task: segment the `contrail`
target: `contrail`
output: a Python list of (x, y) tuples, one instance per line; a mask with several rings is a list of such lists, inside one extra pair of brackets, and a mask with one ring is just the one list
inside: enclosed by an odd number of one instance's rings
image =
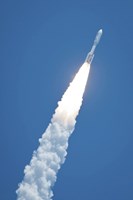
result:
[(52, 188), (57, 178), (57, 173), (61, 166), (64, 162), (67, 154), (68, 140), (74, 129), (76, 121), (76, 118), (79, 112), (82, 102), (83, 95), (87, 81), (90, 68), (90, 63), (85, 62), (81, 67), (73, 80), (64, 94), (60, 102), (58, 102), (58, 107), (57, 107), (49, 125), (45, 132), (39, 140), (40, 144), (38, 148), (33, 154), (30, 164), (25, 167), (24, 172), (24, 177), (23, 181), (19, 185), (19, 187), (16, 192), (18, 200), (50, 200), (53, 196)]
[(57, 178), (57, 173), (61, 166), (64, 162), (67, 154), (68, 140), (70, 136), (74, 130), (76, 122), (76, 118), (79, 112), (80, 108), (82, 104), (83, 96), (88, 77), (91, 63), (94, 57), (94, 53), (97, 45), (99, 42), (102, 35), (102, 29), (100, 29), (97, 34), (92, 47), (91, 51), (88, 53), (84, 63), (81, 67), (73, 80), (64, 94), (60, 102), (58, 102), (58, 106), (51, 120), (51, 122), (45, 132), (39, 140), (40, 144), (37, 150), (33, 154), (30, 164), (25, 167), (24, 172), (24, 177), (23, 181), (19, 185), (19, 187), (16, 192), (17, 194), (18, 200), (51, 200), (53, 196), (52, 188)]

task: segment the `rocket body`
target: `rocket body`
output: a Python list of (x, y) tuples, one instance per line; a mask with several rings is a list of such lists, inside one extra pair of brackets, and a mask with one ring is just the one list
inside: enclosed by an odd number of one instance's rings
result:
[(101, 28), (97, 33), (97, 34), (94, 41), (93, 45), (90, 52), (88, 53), (86, 58), (85, 61), (86, 62), (90, 64), (91, 64), (92, 61), (94, 57), (94, 53), (97, 46), (101, 38), (103, 32)]

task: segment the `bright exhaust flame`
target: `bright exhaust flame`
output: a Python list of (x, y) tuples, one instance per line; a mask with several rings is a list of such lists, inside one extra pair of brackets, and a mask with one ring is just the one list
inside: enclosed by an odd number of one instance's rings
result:
[[(79, 111), (80, 107), (82, 103), (83, 94), (84, 92), (87, 81), (90, 68), (90, 66), (88, 63), (84, 63), (81, 67), (73, 80), (70, 84), (70, 85), (64, 94), (60, 102), (58, 102), (58, 106), (59, 105), (55, 111), (55, 113), (53, 116), (52, 121), (52, 122), (56, 120), (62, 121), (61, 122), (64, 127), (65, 126), (71, 125), (70, 119), (71, 121), (73, 117), (75, 119)], [(58, 114), (57, 116), (56, 114), (57, 112)], [(73, 122), (72, 120), (72, 124), (73, 126)]]
[(18, 196), (17, 200), (51, 200), (53, 193), (51, 188), (54, 184), (57, 177), (57, 173), (60, 168), (61, 164), (63, 164), (65, 160), (67, 154), (68, 140), (70, 136), (74, 129), (76, 121), (76, 118), (79, 112), (82, 102), (83, 95), (87, 81), (90, 68), (90, 66), (88, 63), (84, 63), (79, 70), (75, 77), (66, 91), (63, 96), (60, 102), (58, 102), (58, 106), (48, 127), (45, 132), (39, 140), (40, 144), (38, 148), (34, 153), (29, 165), (26, 166), (24, 172), (24, 177), (23, 181), (19, 185), (19, 187), (16, 192)]

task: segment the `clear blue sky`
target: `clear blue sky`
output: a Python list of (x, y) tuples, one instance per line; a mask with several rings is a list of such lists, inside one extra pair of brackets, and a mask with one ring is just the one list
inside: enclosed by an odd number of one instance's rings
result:
[(15, 0), (0, 1), (0, 113), (0, 180), (0, 200), (12, 200), (16, 199), (15, 191), (19, 182), (21, 182), (25, 165), (29, 163), (32, 153), (38, 146), (38, 140), (46, 128), (57, 104), (72, 78), (85, 59), (87, 53), (90, 49), (97, 30), (103, 28), (104, 33), (93, 61), (81, 111), (77, 121), (76, 128), (70, 140), (67, 159), (60, 172), (54, 190), (55, 195), (54, 200), (79, 200), (83, 199), (90, 200), (133, 200), (133, 0), (114, 0), (110, 1), (104, 0), (70, 0), (66, 1), (62, 0), (53, 1), (39, 0), (25, 0), (21, 1)]

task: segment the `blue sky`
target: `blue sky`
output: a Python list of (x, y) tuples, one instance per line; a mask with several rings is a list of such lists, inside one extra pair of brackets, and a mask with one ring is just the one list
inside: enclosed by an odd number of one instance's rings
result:
[(133, 194), (133, 110), (133, 43), (133, 25), (132, 21), (133, 17), (133, 4), (132, 0), (123, 1), (89, 0), (56, 1), (36, 0), (11, 1), (7, 0), (0, 2), (0, 72), (0, 146), (1, 154), (0, 177), (0, 199), (5, 200), (11, 200), (16, 199), (15, 191), (19, 182), (21, 182), (25, 165), (29, 163), (33, 152), (38, 146), (38, 141), (48, 124), (60, 98), (80, 66), (83, 63), (87, 53), (90, 49), (98, 29), (103, 28), (103, 36), (97, 49), (95, 57), (93, 61), (87, 86), (84, 97), (84, 102), (77, 120), (76, 128), (70, 140), (67, 159), (58, 175), (58, 180), (54, 188), (54, 200), (69, 200), (74, 199), (79, 200), (83, 199), (92, 200), (133, 200)]

